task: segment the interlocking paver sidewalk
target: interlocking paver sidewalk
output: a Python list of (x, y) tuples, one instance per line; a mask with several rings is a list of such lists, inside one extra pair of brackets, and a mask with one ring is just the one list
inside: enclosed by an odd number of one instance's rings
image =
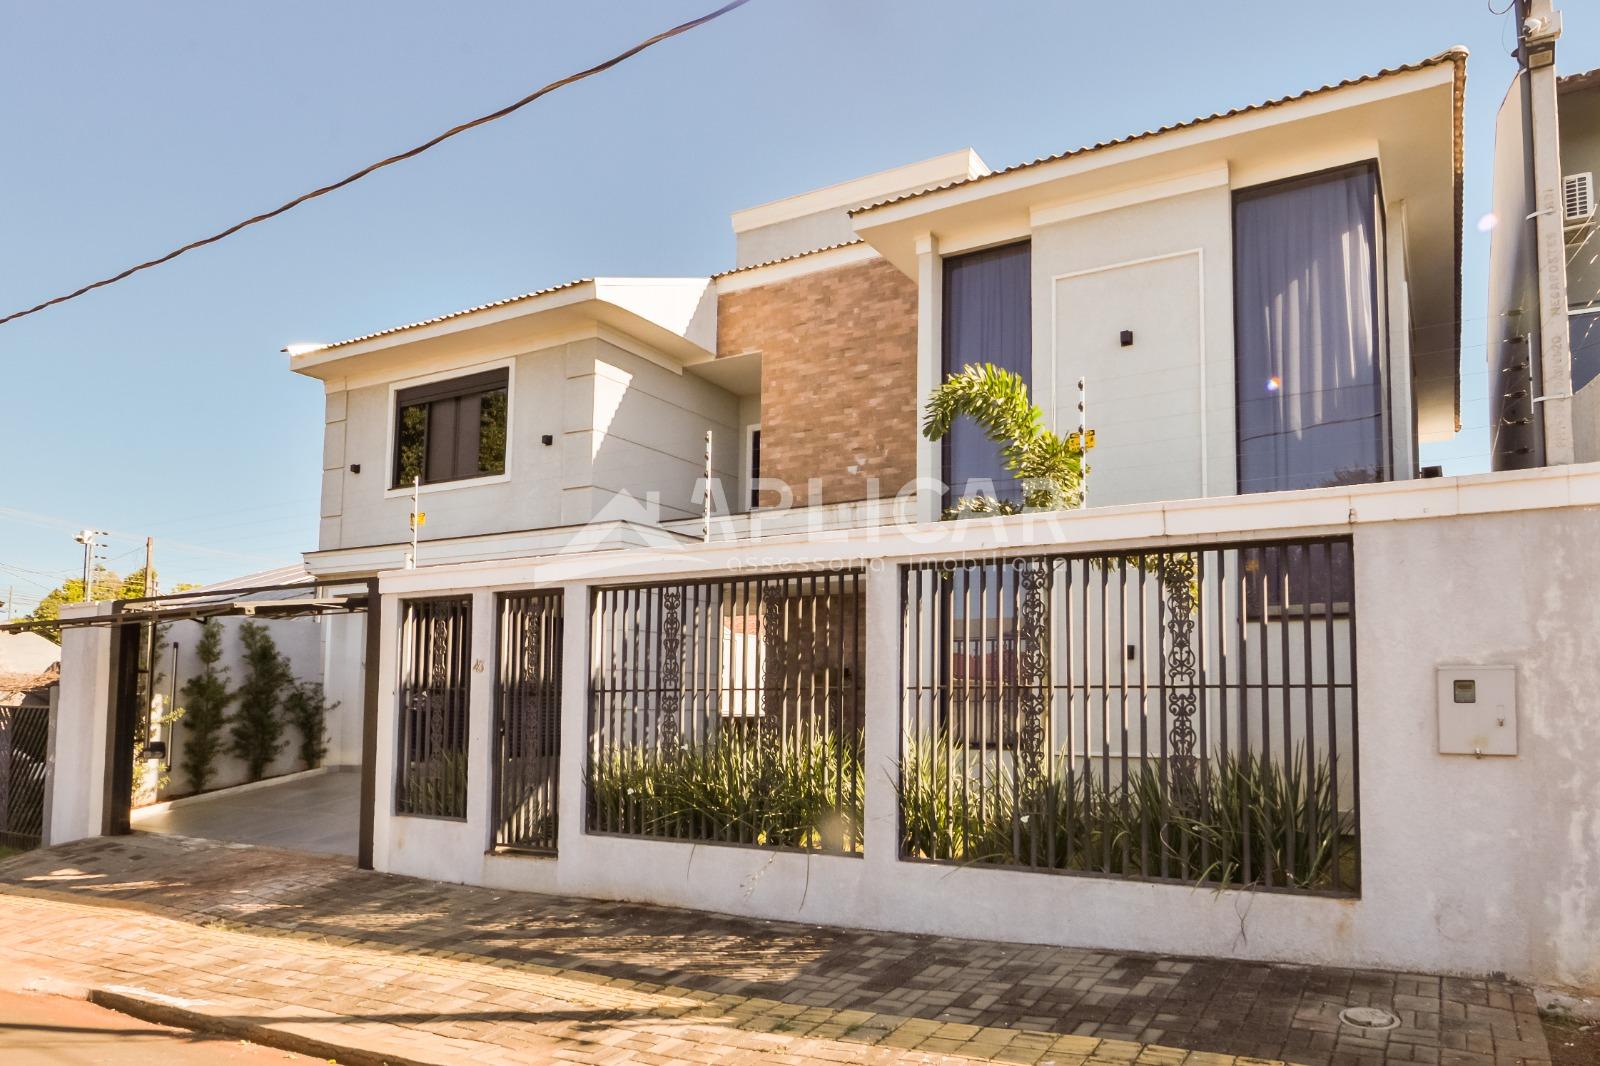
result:
[[(1130, 954), (851, 931), (737, 919), (675, 909), (471, 888), (357, 871), (347, 861), (269, 849), (140, 835), (73, 844), (0, 862), (0, 904), (9, 932), (0, 942), (0, 964), (10, 973), (40, 972), (87, 985), (117, 984), (205, 1003), (216, 1014), (269, 1020), (274, 1026), (432, 1061), (510, 1062), (987, 1061), (1226, 1066), (1233, 1056), (1287, 1060), (1312, 1066), (1383, 1066), (1389, 1062), (1455, 1066), (1511, 1066), (1549, 1062), (1531, 993), (1510, 982)], [(1400, 1028), (1371, 1034), (1340, 1024), (1338, 1011), (1349, 1005), (1382, 1005), (1400, 1015)]]

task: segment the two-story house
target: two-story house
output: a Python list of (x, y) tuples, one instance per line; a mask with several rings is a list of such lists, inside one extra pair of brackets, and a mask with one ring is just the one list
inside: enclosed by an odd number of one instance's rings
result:
[(320, 537), (306, 564), (319, 578), (357, 578), (407, 565), (414, 493), (425, 516), (415, 564), (544, 555), (574, 542), (611, 547), (701, 537), (707, 471), (720, 536), (795, 528), (796, 514), (826, 526), (935, 518), (951, 493), (1009, 486), (996, 448), (967, 425), (936, 445), (919, 436), (919, 403), (944, 376), (971, 362), (992, 362), (1022, 373), (1051, 426), (1074, 429), (1081, 398), (1097, 438), (1088, 501), (1097, 506), (1418, 477), (1418, 444), (1458, 431), (1463, 49), (1419, 62), (994, 171), (969, 149), (735, 212), (737, 265), (713, 278), (589, 278), (288, 354), (293, 371), (323, 382), (326, 410)]

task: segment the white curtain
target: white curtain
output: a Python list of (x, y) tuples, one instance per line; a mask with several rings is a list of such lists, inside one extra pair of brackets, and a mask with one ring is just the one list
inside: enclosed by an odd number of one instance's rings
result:
[(1378, 310), (1378, 225), (1376, 176), (1371, 166), (1362, 166), (1240, 193), (1235, 201), (1236, 356), (1240, 493), (1372, 482), (1387, 478)]

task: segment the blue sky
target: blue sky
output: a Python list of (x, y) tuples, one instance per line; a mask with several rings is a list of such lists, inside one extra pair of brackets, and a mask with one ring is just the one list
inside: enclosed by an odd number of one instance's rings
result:
[[(1473, 224), (1488, 208), (1492, 118), (1511, 73), (1511, 23), (1472, 0), (1294, 3), (756, 0), (724, 19), (399, 167), (169, 266), (0, 329), (0, 371), (7, 445), (0, 457), (0, 595), (13, 583), (20, 609), (82, 564), (71, 532), (86, 525), (113, 531), (106, 550), (114, 570), (139, 566), (144, 535), (155, 535), (162, 580), (212, 581), (292, 561), (315, 544), (321, 403), (319, 383), (288, 374), (279, 349), (289, 342), (332, 340), (591, 274), (704, 274), (732, 265), (731, 210), (970, 144), (995, 167), (1418, 59), (1460, 42), (1472, 50), (1468, 82), (1463, 434), (1424, 455), (1457, 473), (1484, 468), (1487, 444), (1482, 365), (1487, 238)], [(8, 134), (0, 181), (0, 302), (5, 312), (53, 296), (333, 179), (715, 5), (712, 1), (444, 4), (413, 2), (37, 5), (8, 0), (0, 56), (0, 122)], [(1571, 4), (1558, 60), (1564, 73), (1600, 66), (1600, 21)]]

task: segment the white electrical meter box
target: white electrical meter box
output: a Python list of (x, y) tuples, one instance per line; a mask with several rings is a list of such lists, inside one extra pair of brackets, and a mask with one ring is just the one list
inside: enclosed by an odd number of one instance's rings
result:
[(1438, 749), (1441, 754), (1460, 754), (1478, 756), (1512, 756), (1517, 755), (1516, 672), (1513, 666), (1438, 666), (1436, 676), (1438, 715)]

